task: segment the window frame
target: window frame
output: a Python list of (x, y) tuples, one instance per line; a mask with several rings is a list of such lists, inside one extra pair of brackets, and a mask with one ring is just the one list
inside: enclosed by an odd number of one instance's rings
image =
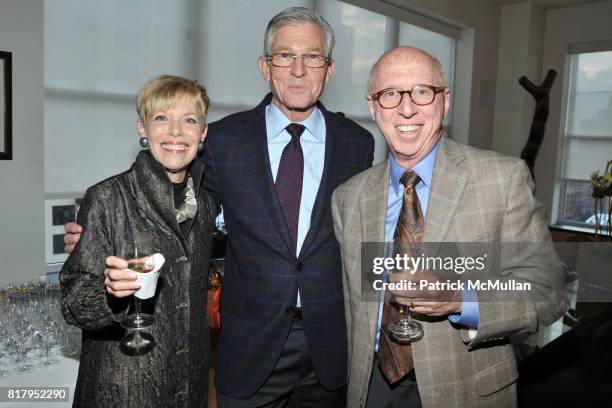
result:
[[(579, 55), (583, 54), (603, 52), (612, 52), (612, 41), (598, 41), (589, 43), (569, 44), (568, 49), (566, 68), (568, 73), (566, 83), (566, 87), (567, 91), (563, 102), (563, 114), (561, 122), (561, 135), (562, 139), (560, 152), (561, 162), (558, 179), (560, 184), (557, 194), (558, 200), (557, 210), (558, 210), (555, 227), (577, 230), (594, 234), (595, 230), (594, 225), (583, 222), (578, 222), (565, 219), (566, 199), (566, 195), (568, 182), (585, 182), (590, 183), (590, 179), (579, 179), (566, 177), (568, 161), (569, 161), (568, 154), (569, 142), (572, 140), (585, 140), (608, 141), (612, 146), (612, 132), (606, 136), (585, 135), (581, 136), (577, 135), (573, 132), (574, 120), (572, 113), (575, 109), (577, 90), (576, 92), (578, 77), (577, 72)], [(607, 225), (600, 225), (601, 232), (607, 232)]]

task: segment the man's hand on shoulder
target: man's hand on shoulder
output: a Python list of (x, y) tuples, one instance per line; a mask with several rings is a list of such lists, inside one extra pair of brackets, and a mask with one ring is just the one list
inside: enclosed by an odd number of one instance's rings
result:
[(64, 241), (65, 245), (64, 249), (66, 253), (71, 253), (74, 249), (75, 246), (79, 240), (81, 236), (82, 231), (82, 227), (78, 224), (74, 222), (70, 222), (64, 225), (66, 234), (64, 236)]
[(119, 298), (131, 296), (141, 287), (137, 280), (138, 273), (128, 269), (128, 263), (123, 259), (113, 256), (108, 256), (105, 261), (106, 264), (104, 284), (107, 292), (112, 295)]

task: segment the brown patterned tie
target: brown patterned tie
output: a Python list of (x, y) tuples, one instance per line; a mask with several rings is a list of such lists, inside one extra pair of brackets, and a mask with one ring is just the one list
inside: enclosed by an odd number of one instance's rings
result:
[[(395, 253), (406, 253), (411, 256), (416, 256), (418, 244), (421, 240), (423, 232), (423, 216), (416, 190), (416, 186), (421, 178), (412, 170), (404, 172), (399, 181), (405, 186), (402, 205), (394, 234), (394, 247)], [(413, 367), (412, 349), (410, 344), (401, 344), (392, 339), (387, 327), (391, 323), (401, 319), (398, 308), (390, 303), (390, 293), (386, 292), (381, 325), (381, 332), (379, 346), (379, 364), (387, 380), (392, 384), (403, 378)]]

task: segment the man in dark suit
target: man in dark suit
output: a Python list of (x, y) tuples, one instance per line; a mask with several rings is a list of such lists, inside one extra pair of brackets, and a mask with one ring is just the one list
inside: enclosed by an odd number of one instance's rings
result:
[[(331, 57), (334, 41), (332, 29), (326, 21), (308, 9), (294, 6), (278, 14), (269, 22), (264, 39), (264, 55), (259, 58), (259, 69), (272, 90), (254, 110), (234, 114), (210, 124), (204, 155), (206, 187), (213, 192), (223, 207), (228, 236), (221, 306), (221, 330), (216, 365), (216, 387), (219, 407), (291, 407), (335, 408), (344, 406), (347, 372), (347, 344), (339, 246), (334, 237), (330, 206), (331, 194), (337, 186), (372, 164), (374, 145), (373, 138), (367, 131), (340, 114), (330, 112), (318, 101), (325, 84), (333, 76), (334, 62)], [(123, 290), (134, 283), (119, 281), (115, 285)], [(67, 242), (73, 243), (76, 237), (67, 237)]]
[[(374, 145), (372, 136), (364, 129), (341, 115), (329, 112), (318, 100), (326, 82), (332, 78), (334, 64), (331, 55), (334, 42), (333, 33), (328, 23), (309, 9), (295, 7), (281, 12), (269, 22), (264, 41), (264, 55), (259, 58), (259, 69), (272, 90), (254, 110), (234, 114), (210, 125), (204, 156), (207, 186), (222, 203), (228, 235), (228, 244), (221, 302), (221, 332), (216, 367), (216, 383), (220, 407), (272, 407), (289, 405), (303, 407), (343, 407), (347, 367), (346, 337), (339, 248), (334, 236), (330, 207), (331, 194), (337, 186), (372, 163)], [(296, 140), (303, 156), (302, 180), (295, 179), (285, 191), (278, 186), (297, 169), (287, 166), (286, 154)], [(303, 125), (301, 136), (293, 136), (286, 127), (292, 123)]]

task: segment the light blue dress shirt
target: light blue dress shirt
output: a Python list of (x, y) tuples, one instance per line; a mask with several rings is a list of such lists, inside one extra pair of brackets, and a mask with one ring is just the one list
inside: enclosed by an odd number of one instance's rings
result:
[[(285, 147), (291, 140), (291, 136), (284, 128), (291, 123), (299, 123), (305, 126), (305, 130), (301, 136), (300, 141), (304, 156), (304, 167), (302, 191), (299, 214), (297, 237), (296, 256), (300, 253), (304, 240), (310, 228), (312, 211), (319, 188), (323, 172), (325, 153), (326, 127), (322, 112), (317, 107), (303, 122), (292, 122), (272, 103), (266, 107), (266, 127), (268, 148), (271, 170), (275, 182), (282, 154)], [(297, 307), (301, 306), (300, 297), (298, 290)]]
[[(406, 170), (397, 163), (393, 156), (389, 153), (390, 173), (390, 182), (388, 192), (387, 210), (385, 232), (385, 242), (392, 242), (397, 222), (402, 205), (403, 199), (404, 187), (400, 182), (400, 178)], [(440, 147), (439, 141), (429, 154), (412, 168), (421, 179), (417, 185), (416, 190), (422, 209), (424, 220), (426, 216), (435, 160)], [(449, 320), (454, 323), (474, 328), (478, 327), (479, 317), (479, 312), (476, 292), (473, 290), (466, 290), (462, 292), (462, 310), (461, 314), (455, 314), (447, 316)], [(381, 295), (381, 302), (378, 313), (378, 328), (376, 350), (378, 350), (384, 295), (384, 291)]]

